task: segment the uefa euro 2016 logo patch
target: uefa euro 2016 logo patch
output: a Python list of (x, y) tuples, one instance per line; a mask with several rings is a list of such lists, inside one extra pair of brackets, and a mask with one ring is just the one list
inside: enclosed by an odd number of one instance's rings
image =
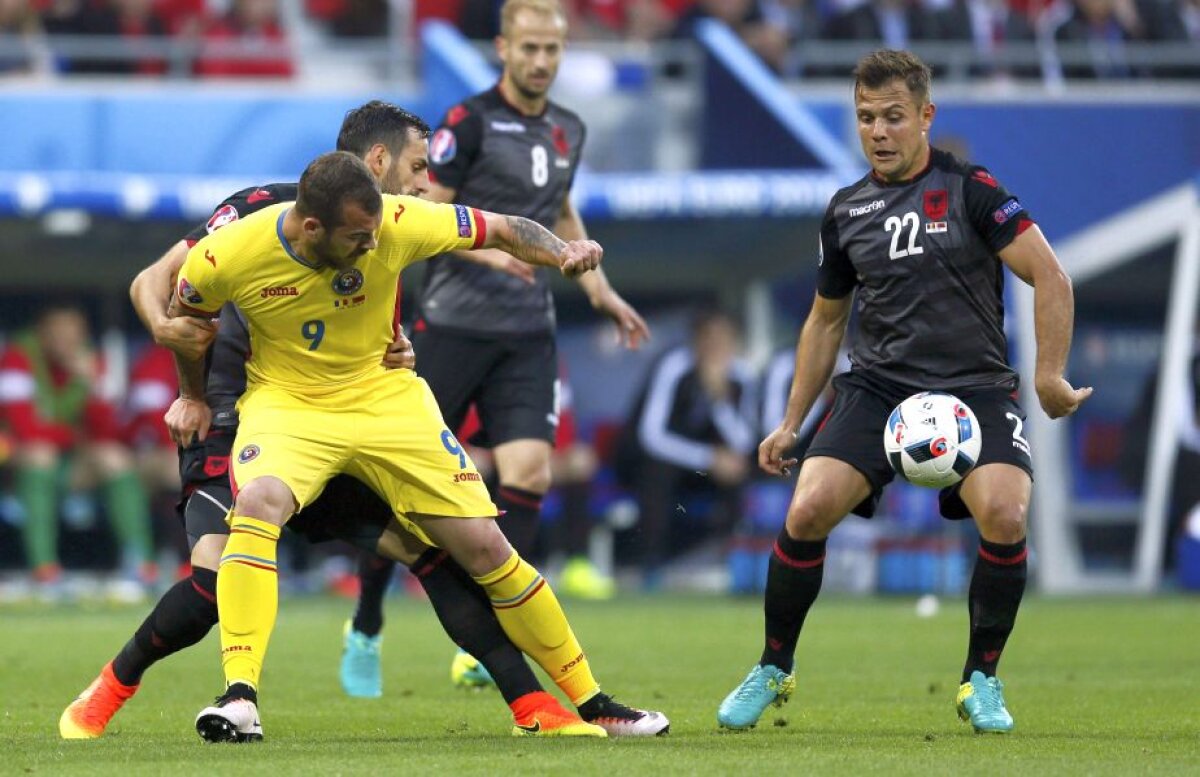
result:
[(257, 445), (251, 444), (243, 447), (238, 456), (239, 463), (244, 464), (249, 462), (256, 458), (260, 453), (260, 449)]
[(364, 283), (364, 277), (361, 271), (356, 268), (352, 268), (341, 273), (334, 278), (332, 285), (333, 290), (338, 294), (343, 296), (353, 294), (360, 290)]

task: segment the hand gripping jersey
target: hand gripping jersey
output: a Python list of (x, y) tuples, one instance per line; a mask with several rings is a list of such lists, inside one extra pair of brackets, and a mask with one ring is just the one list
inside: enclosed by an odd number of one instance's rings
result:
[[(444, 186), (457, 190), (456, 202), (483, 210), (526, 217), (552, 230), (569, 195), (585, 138), (585, 128), (578, 116), (551, 102), (541, 116), (526, 116), (507, 103), (496, 87), (452, 108), (430, 140), (431, 177)], [(533, 284), (456, 257), (443, 255), (433, 260), (427, 269), (419, 303), (420, 317), (431, 324), (468, 332), (494, 334), (551, 333), (555, 325), (554, 307), (546, 277), (539, 271)]]
[(1017, 375), (1007, 362), (1007, 342), (1004, 329), (1003, 266), (997, 254), (1034, 223), (1022, 204), (981, 167), (970, 165), (945, 152), (932, 148), (929, 166), (911, 181), (895, 184), (880, 183), (871, 174), (834, 195), (821, 226), (818, 291), (824, 298), (839, 299), (857, 288), (858, 323), (851, 350), (853, 368), (915, 390), (985, 387), (1017, 388)]

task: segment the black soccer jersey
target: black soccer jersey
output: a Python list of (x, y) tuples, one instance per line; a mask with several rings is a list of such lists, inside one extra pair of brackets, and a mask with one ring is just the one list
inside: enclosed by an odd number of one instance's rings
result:
[(997, 254), (1033, 222), (1021, 203), (981, 167), (970, 165), (945, 152), (933, 148), (928, 167), (913, 180), (897, 184), (884, 184), (871, 175), (838, 192), (830, 203), (821, 228), (818, 291), (825, 298), (840, 299), (857, 287), (857, 328), (851, 348), (852, 368), (916, 390), (998, 386), (1014, 390), (1018, 377), (1007, 361), (1007, 343), (1004, 329), (1003, 268)]
[[(551, 102), (540, 116), (526, 116), (509, 104), (496, 86), (451, 109), (430, 141), (431, 176), (440, 184), (457, 190), (456, 202), (488, 211), (526, 217), (552, 230), (569, 193), (585, 139), (585, 128), (578, 116)], [(555, 324), (554, 307), (545, 273), (539, 269), (534, 285), (448, 254), (429, 261), (419, 303), (420, 317), (432, 324), (475, 333), (515, 334), (552, 331)]]
[[(213, 413), (213, 425), (218, 426), (231, 426), (237, 423), (235, 404), (246, 389), (245, 362), (250, 354), (248, 326), (240, 313), (233, 304), (225, 304), (220, 311), (218, 333), (209, 352), (206, 367), (206, 399)], [(236, 192), (217, 206), (208, 221), (189, 232), (185, 238), (192, 246), (206, 235), (228, 224), (265, 207), (283, 202), (294, 201), (297, 195), (298, 185), (294, 183), (276, 183), (260, 187), (253, 187)]]

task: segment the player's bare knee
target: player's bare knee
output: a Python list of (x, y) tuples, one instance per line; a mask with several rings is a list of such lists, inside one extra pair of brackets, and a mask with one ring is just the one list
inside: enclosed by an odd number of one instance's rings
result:
[(544, 468), (532, 469), (517, 473), (517, 477), (502, 482), (501, 486), (519, 489), (536, 494), (545, 494), (550, 488), (552, 479), (550, 468), (548, 464)]
[(193, 568), (201, 568), (216, 571), (228, 540), (228, 535), (222, 534), (204, 534), (196, 543), (192, 550), (190, 557), (190, 562)]
[(797, 540), (818, 540), (827, 536), (840, 520), (842, 516), (832, 514), (830, 507), (814, 496), (796, 495), (789, 507), (786, 520), (786, 529), (790, 537)]
[(240, 489), (236, 500), (235, 511), (239, 516), (251, 517), (277, 525), (283, 525), (296, 508), (295, 500), (289, 488), (280, 480), (270, 477), (256, 478)]
[(1023, 501), (997, 494), (983, 500), (983, 504), (976, 507), (976, 520), (981, 535), (986, 541), (1004, 544), (1012, 544), (1025, 537), (1027, 506)]
[(479, 577), (495, 570), (509, 560), (515, 552), (501, 531), (497, 530), (493, 533), (484, 534), (464, 550), (465, 559), (456, 559), (472, 576)]

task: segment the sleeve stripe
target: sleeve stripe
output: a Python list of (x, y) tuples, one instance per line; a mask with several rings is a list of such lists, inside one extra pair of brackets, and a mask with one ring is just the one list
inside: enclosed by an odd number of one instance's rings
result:
[(475, 208), (470, 208), (475, 225), (475, 239), (472, 245), (472, 249), (480, 248), (486, 241), (487, 231), (486, 222), (481, 212)]

